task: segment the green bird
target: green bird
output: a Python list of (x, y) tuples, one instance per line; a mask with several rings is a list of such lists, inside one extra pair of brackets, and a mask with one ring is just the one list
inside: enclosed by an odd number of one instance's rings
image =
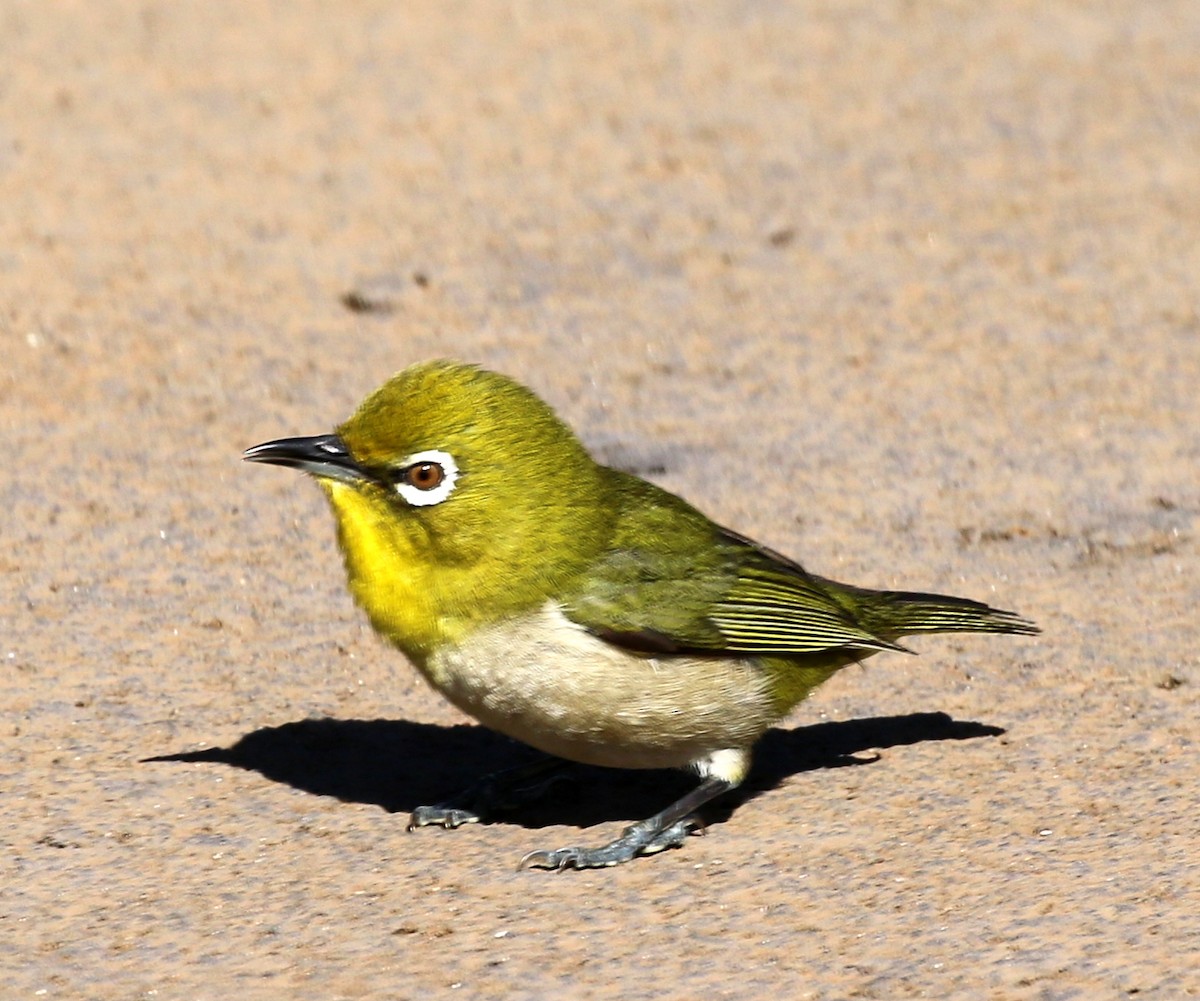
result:
[(603, 846), (533, 851), (521, 865), (554, 869), (610, 866), (681, 844), (699, 825), (696, 809), (744, 781), (756, 740), (834, 672), (882, 651), (906, 651), (897, 640), (911, 634), (949, 632), (1033, 634), (1038, 627), (1013, 613), (954, 596), (858, 588), (816, 576), (788, 558), (716, 524), (681, 498), (636, 476), (598, 464), (544, 401), (508, 377), (459, 362), (439, 360), (408, 367), (376, 390), (334, 434), (273, 440), (246, 450), (244, 459), (298, 468), (316, 478), (331, 504), (352, 595), (377, 631), (400, 650), (440, 694), (481, 723), (552, 757), (487, 779), (457, 798), (413, 811), (409, 826), (458, 827), (522, 796), (541, 792), (566, 762), (634, 769), (689, 768), (701, 777), (694, 790)]

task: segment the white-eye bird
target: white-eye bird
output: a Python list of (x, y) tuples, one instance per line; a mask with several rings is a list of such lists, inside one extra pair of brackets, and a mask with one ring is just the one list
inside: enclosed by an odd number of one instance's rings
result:
[(608, 866), (679, 844), (697, 827), (696, 808), (743, 782), (758, 737), (837, 670), (881, 651), (904, 651), (897, 640), (911, 634), (949, 632), (1035, 634), (1035, 625), (1013, 613), (954, 596), (857, 588), (812, 575), (799, 564), (715, 523), (680, 498), (629, 473), (599, 465), (543, 401), (509, 378), (464, 363), (437, 360), (407, 368), (384, 384), (333, 434), (271, 441), (247, 450), (245, 459), (299, 468), (317, 479), (333, 509), (351, 592), (378, 632), (403, 652), (438, 692), (479, 722), (554, 757), (488, 780), (455, 800), (414, 810), (409, 828), (431, 824), (452, 827), (479, 819), (534, 776), (569, 761), (622, 768), (691, 768), (701, 777), (697, 788), (604, 846), (533, 851), (522, 864), (553, 869)]

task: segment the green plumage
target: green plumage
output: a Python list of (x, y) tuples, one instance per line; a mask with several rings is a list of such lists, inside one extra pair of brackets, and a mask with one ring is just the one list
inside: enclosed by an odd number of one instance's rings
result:
[(924, 593), (871, 590), (845, 585), (809, 573), (797, 563), (716, 524), (676, 496), (628, 474), (607, 470), (616, 513), (613, 535), (603, 555), (575, 580), (563, 603), (566, 616), (604, 638), (632, 649), (670, 653), (717, 653), (794, 656), (840, 651), (848, 653), (906, 649), (895, 641), (908, 634), (956, 631), (1032, 634), (1037, 628), (1019, 616), (968, 599)]

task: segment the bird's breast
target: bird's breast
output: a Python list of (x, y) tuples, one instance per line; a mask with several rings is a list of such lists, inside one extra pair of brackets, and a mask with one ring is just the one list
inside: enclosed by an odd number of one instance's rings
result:
[(605, 642), (566, 618), (557, 605), (551, 601), (533, 613), (480, 629), (458, 643), (442, 647), (426, 658), (421, 668), (432, 684), (454, 704), (489, 727), (552, 754), (591, 764), (631, 768), (682, 767), (697, 761), (718, 749), (750, 746), (779, 715), (777, 701), (771, 698), (768, 676), (754, 659), (730, 657), (653, 656), (631, 652)]

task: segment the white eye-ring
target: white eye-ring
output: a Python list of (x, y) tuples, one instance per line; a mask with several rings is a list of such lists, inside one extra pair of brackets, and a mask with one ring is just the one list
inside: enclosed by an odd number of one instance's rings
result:
[(429, 506), (438, 504), (446, 500), (454, 490), (459, 473), (455, 460), (449, 453), (439, 450), (428, 450), (416, 453), (406, 458), (394, 474), (394, 486), (398, 494), (409, 504), (415, 506)]

